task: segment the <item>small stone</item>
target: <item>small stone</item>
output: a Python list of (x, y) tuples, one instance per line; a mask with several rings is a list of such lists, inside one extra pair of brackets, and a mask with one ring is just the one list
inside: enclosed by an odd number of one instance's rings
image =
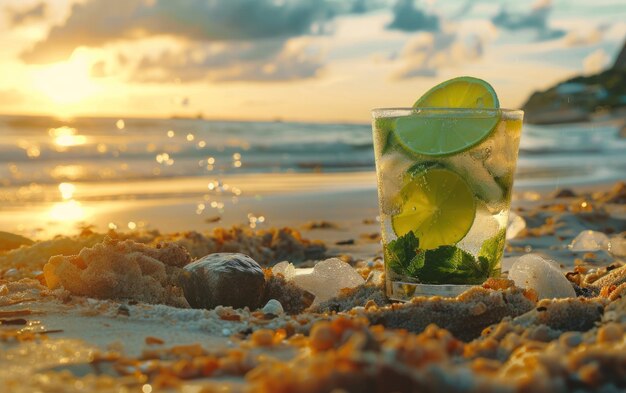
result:
[(4, 278), (12, 278), (17, 276), (18, 274), (18, 270), (15, 268), (11, 268), (7, 270), (2, 274), (3, 279)]
[(181, 283), (185, 296), (191, 307), (212, 309), (220, 305), (236, 308), (248, 307), (254, 309), (259, 308), (265, 284), (265, 280), (263, 271), (258, 263), (248, 256), (240, 253), (215, 253), (206, 256), (184, 267), (184, 271), (181, 277)]
[(274, 299), (270, 299), (267, 303), (262, 309), (262, 310), (264, 314), (268, 314), (279, 315), (284, 313), (284, 310), (282, 305), (278, 300)]
[(552, 195), (553, 198), (570, 198), (578, 196), (575, 192), (570, 189), (560, 189), (555, 192)]
[(363, 284), (366, 282), (353, 267), (337, 258), (332, 258), (317, 263), (310, 274), (299, 274), (293, 277), (293, 282), (300, 287), (316, 295), (314, 303), (322, 302), (338, 295), (341, 289), (348, 288), (353, 288)]
[(379, 286), (383, 285), (384, 281), (384, 275), (383, 271), (379, 270), (372, 270), (369, 274), (366, 280), (367, 283), (372, 285)]
[(598, 329), (597, 338), (597, 343), (604, 343), (613, 342), (617, 343), (622, 340), (623, 336), (623, 329), (621, 325), (614, 322), (612, 322), (602, 326)]
[(507, 227), (506, 232), (506, 239), (509, 240), (515, 238), (520, 232), (526, 228), (526, 220), (512, 211), (509, 214)]
[(519, 258), (512, 266), (509, 273), (509, 279), (513, 280), (518, 287), (525, 288), (530, 288), (537, 292), (538, 299), (553, 298), (561, 298), (576, 297), (575, 291), (572, 285), (562, 272), (556, 262), (542, 258), (541, 256), (534, 254), (528, 254)]
[(579, 233), (569, 246), (570, 249), (574, 251), (590, 251), (607, 250), (609, 247), (609, 239), (607, 235), (601, 232), (589, 230), (586, 230)]

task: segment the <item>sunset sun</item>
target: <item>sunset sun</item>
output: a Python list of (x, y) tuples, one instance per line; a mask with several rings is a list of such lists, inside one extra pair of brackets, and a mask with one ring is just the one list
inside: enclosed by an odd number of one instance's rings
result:
[(73, 58), (69, 61), (56, 63), (42, 67), (33, 72), (32, 80), (35, 89), (42, 93), (56, 104), (63, 105), (75, 104), (95, 94), (98, 90), (98, 85), (89, 77), (89, 64), (86, 58), (81, 57), (77, 58)]

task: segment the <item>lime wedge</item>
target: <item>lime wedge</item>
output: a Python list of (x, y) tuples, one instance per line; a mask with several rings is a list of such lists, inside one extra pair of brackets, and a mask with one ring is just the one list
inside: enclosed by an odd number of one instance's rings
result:
[(392, 217), (393, 230), (397, 236), (402, 236), (412, 231), (419, 240), (419, 247), (423, 249), (434, 249), (441, 245), (452, 245), (463, 239), (470, 229), (474, 220), (476, 209), (475, 199), (469, 186), (460, 176), (450, 170), (434, 167), (410, 178), (400, 192), (403, 200), (400, 212)]
[(491, 85), (485, 81), (477, 78), (464, 76), (451, 79), (440, 84), (432, 88), (416, 101), (413, 107), (418, 108), (475, 108), (494, 109), (499, 108), (499, 102), (495, 91)]
[[(487, 82), (476, 78), (468, 77), (460, 77), (441, 83), (430, 90), (414, 104), (416, 111), (414, 115), (402, 117), (397, 120), (395, 134), (399, 143), (408, 151), (422, 155), (433, 156), (444, 156), (461, 152), (478, 144), (491, 134), (500, 119), (499, 103), (495, 91)], [(467, 111), (447, 111), (446, 108), (463, 108)], [(429, 110), (419, 111), (423, 108), (442, 108), (439, 110)]]

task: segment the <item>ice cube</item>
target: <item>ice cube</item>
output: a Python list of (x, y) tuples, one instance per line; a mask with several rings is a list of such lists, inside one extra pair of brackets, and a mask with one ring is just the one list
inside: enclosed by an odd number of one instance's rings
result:
[(572, 285), (567, 279), (556, 262), (543, 258), (536, 254), (527, 254), (522, 256), (514, 263), (509, 272), (509, 279), (513, 280), (518, 287), (535, 289), (539, 299), (550, 298), (558, 298), (577, 297)]
[(610, 238), (608, 247), (608, 251), (613, 255), (619, 257), (626, 257), (626, 238), (621, 236), (614, 236)]
[(500, 225), (496, 218), (491, 214), (487, 210), (483, 203), (479, 203), (476, 213), (475, 219), (469, 231), (461, 241), (456, 245), (459, 247), (473, 254), (477, 254), (479, 251), (483, 241), (490, 238), (500, 230)]
[(404, 178), (404, 174), (414, 162), (414, 160), (399, 152), (393, 151), (382, 155), (379, 159), (378, 165), (379, 179), (380, 179), (379, 186), (381, 189), (381, 206), (383, 211), (387, 214), (394, 214), (398, 212), (400, 207), (392, 196), (399, 192), (403, 185)]
[(361, 276), (353, 267), (337, 258), (332, 258), (317, 263), (310, 274), (297, 275), (293, 277), (293, 282), (300, 287), (316, 295), (314, 304), (327, 300), (338, 295), (341, 289), (346, 288), (352, 288), (364, 284), (365, 280)]
[(511, 211), (509, 214), (507, 227), (506, 234), (506, 239), (509, 240), (515, 238), (522, 230), (526, 228), (526, 222), (522, 217)]
[(447, 158), (447, 163), (451, 169), (464, 178), (470, 185), (473, 190), (477, 193), (478, 197), (487, 202), (495, 201), (496, 202), (501, 200), (503, 196), (503, 191), (492, 175), (484, 166), (480, 160), (467, 154), (462, 154)]
[(506, 124), (502, 121), (493, 135), (484, 142), (485, 148), (490, 149), (490, 154), (485, 158), (484, 165), (488, 171), (495, 176), (502, 177), (512, 174), (516, 162), (517, 150), (519, 143), (520, 134), (510, 134), (506, 128)]
[(579, 233), (569, 246), (570, 249), (574, 251), (589, 251), (608, 250), (609, 246), (609, 239), (607, 235), (601, 232), (590, 230), (586, 230)]
[(290, 263), (286, 261), (282, 261), (273, 266), (272, 271), (274, 275), (281, 274), (284, 276), (285, 280), (290, 281), (296, 274), (296, 269), (293, 264)]

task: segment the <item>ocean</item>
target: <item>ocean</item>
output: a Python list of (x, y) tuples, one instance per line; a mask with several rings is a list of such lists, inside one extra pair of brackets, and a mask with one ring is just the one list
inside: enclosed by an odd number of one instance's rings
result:
[[(204, 177), (218, 180), (222, 175), (253, 173), (318, 172), (352, 172), (375, 171), (370, 124), (323, 124), (288, 122), (248, 122), (204, 120), (200, 119), (80, 118), (65, 120), (46, 117), (16, 116), (0, 116), (0, 184), (7, 187), (66, 182), (123, 181), (185, 177)], [(619, 125), (590, 123), (546, 126), (524, 125), (515, 186), (531, 189), (536, 188), (562, 187), (606, 183), (626, 179), (626, 139), (619, 138)]]

